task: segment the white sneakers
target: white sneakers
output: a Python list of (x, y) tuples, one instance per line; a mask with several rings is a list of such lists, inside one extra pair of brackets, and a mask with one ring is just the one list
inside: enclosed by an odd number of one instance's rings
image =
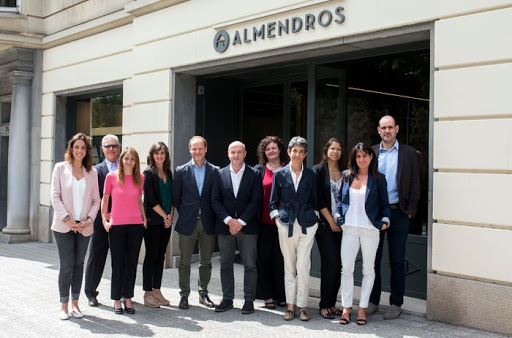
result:
[(77, 311), (72, 311), (72, 312), (68, 314), (68, 313), (62, 310), (61, 310), (59, 315), (59, 319), (62, 320), (67, 320), (71, 317), (78, 319), (82, 319), (84, 316), (81, 312)]
[(61, 311), (59, 315), (59, 319), (64, 320), (68, 320), (69, 318), (69, 316), (67, 312), (63, 311)]

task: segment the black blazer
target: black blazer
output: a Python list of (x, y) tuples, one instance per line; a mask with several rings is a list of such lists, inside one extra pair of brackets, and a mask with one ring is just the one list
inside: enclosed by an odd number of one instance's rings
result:
[[(332, 215), (331, 186), (328, 164), (326, 163), (320, 163), (312, 167), (316, 174), (317, 198), (317, 210), (319, 211), (324, 208), (327, 208), (330, 214)], [(323, 215), (319, 212), (320, 225), (331, 231), (332, 231), (328, 222)]]
[[(147, 226), (152, 226), (163, 225), (164, 219), (157, 213), (152, 209), (157, 205), (161, 206), (161, 202), (159, 182), (159, 177), (157, 171), (150, 167), (148, 167), (144, 170), (143, 174), (145, 178), (144, 183), (144, 200), (145, 210), (147, 221)], [(171, 181), (171, 189), (173, 185), (172, 180), (172, 175), (167, 178)], [(172, 195), (172, 189), (171, 192)]]
[(316, 180), (315, 173), (312, 169), (304, 167), (301, 179), (296, 192), (294, 185), (291, 172), (290, 163), (274, 173), (272, 189), (269, 208), (270, 210), (270, 215), (272, 219), (279, 217), (281, 223), (289, 226), (289, 237), (293, 236), (293, 224), (296, 219), (301, 226), (303, 234), (306, 234), (306, 228), (314, 225), (318, 222), (317, 209), (317, 199)]
[(236, 198), (234, 195), (229, 165), (217, 171), (214, 175), (212, 191), (212, 207), (216, 215), (216, 224), (215, 229), (217, 234), (230, 235), (229, 228), (224, 222), (224, 219), (229, 216), (233, 218), (243, 220), (246, 224), (241, 231), (246, 234), (257, 234), (259, 231), (259, 214), (263, 192), (262, 185), (262, 179), (258, 170), (246, 165), (240, 184), (237, 196)]
[[(416, 215), (418, 202), (420, 197), (420, 185), (419, 162), (418, 156), (416, 151), (413, 147), (399, 142), (398, 153), (397, 178), (398, 193), (400, 209), (406, 214), (412, 216)], [(380, 144), (375, 144), (373, 148), (378, 158)]]
[[(384, 175), (382, 174), (377, 178), (370, 174), (368, 176), (367, 187), (365, 197), (365, 211), (369, 219), (377, 229), (381, 230), (383, 223), (390, 225), (390, 208), (388, 200), (387, 183)], [(345, 222), (345, 216), (350, 204), (349, 189), (353, 181), (353, 176), (349, 176), (347, 182), (344, 182), (337, 205), (337, 211), (336, 213), (338, 217), (337, 224), (341, 227)], [(345, 176), (348, 175), (348, 170), (344, 171), (342, 179), (345, 180)]]
[(206, 161), (205, 162), (206, 169), (202, 193), (200, 196), (198, 190), (192, 165), (195, 163), (191, 159), (189, 162), (176, 168), (173, 183), (173, 202), (179, 214), (175, 229), (178, 233), (189, 236), (195, 228), (200, 209), (201, 211), (201, 218), (204, 229), (207, 234), (214, 234), (215, 219), (215, 215), (211, 206), (211, 192), (214, 172), (219, 168)]
[[(94, 166), (97, 172), (98, 176), (98, 180), (100, 199), (103, 197), (104, 185), (105, 179), (107, 175), (109, 172), (108, 167), (106, 161), (104, 161)], [(103, 226), (101, 214), (101, 209), (100, 209), (96, 218), (95, 217), (94, 226), (94, 230), (97, 231), (104, 228), (103, 227)], [(112, 199), (110, 197), (108, 208), (108, 212), (110, 212)]]

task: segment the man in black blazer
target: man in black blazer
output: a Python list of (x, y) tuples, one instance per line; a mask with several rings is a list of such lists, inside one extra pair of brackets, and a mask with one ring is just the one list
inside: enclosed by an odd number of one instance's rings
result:
[(208, 297), (208, 286), (211, 276), (211, 258), (215, 245), (215, 235), (214, 231), (215, 221), (215, 215), (211, 207), (211, 191), (214, 174), (218, 168), (208, 162), (205, 158), (207, 151), (207, 140), (200, 136), (193, 136), (189, 142), (189, 149), (192, 159), (187, 163), (176, 168), (173, 187), (173, 202), (178, 212), (178, 218), (175, 229), (179, 234), (180, 262), (178, 267), (180, 292), (180, 298), (179, 309), (189, 309), (188, 299), (190, 292), (190, 270), (191, 258), (197, 242), (199, 246), (199, 275), (198, 288), (200, 304), (212, 308), (216, 306)]
[(384, 314), (384, 319), (396, 319), (401, 313), (401, 308), (405, 291), (406, 265), (406, 245), (409, 229), (410, 219), (415, 216), (420, 195), (420, 186), (419, 163), (416, 150), (410, 146), (398, 142), (396, 138), (399, 128), (393, 116), (388, 115), (381, 117), (377, 130), (382, 139), (382, 143), (372, 146), (378, 157), (379, 171), (385, 175), (387, 182), (387, 187), (391, 213), (389, 229), (380, 232), (380, 240), (375, 262), (375, 271), (376, 275), (367, 314), (378, 312), (381, 290), (381, 265), (384, 237), (387, 234), (391, 274), (390, 287), (391, 291), (390, 298), (390, 306)]
[[(89, 306), (94, 307), (98, 306), (98, 302), (97, 297), (98, 293), (97, 289), (102, 277), (109, 248), (108, 234), (105, 230), (102, 223), (102, 219), (99, 211), (94, 223), (94, 231), (90, 243), (90, 250), (85, 273), (85, 283), (84, 290), (87, 297)], [(103, 193), (105, 177), (109, 172), (117, 170), (119, 150), (120, 146), (118, 136), (110, 134), (104, 136), (102, 140), (102, 151), (105, 156), (105, 160), (95, 166), (98, 176), (99, 190), (100, 198), (103, 198)], [(109, 203), (109, 211), (110, 213), (111, 203)]]
[(257, 257), (257, 241), (259, 229), (259, 213), (262, 196), (262, 179), (259, 171), (243, 163), (247, 153), (244, 144), (236, 140), (228, 146), (229, 165), (219, 170), (216, 174), (213, 182), (212, 195), (212, 206), (217, 217), (215, 229), (217, 234), (220, 252), (221, 269), (220, 269), (223, 294), (222, 302), (214, 308), (216, 312), (223, 312), (232, 308), (234, 296), (234, 276), (233, 267), (235, 259), (235, 251), (238, 246), (244, 267), (244, 296), (245, 302), (242, 309), (242, 314), (249, 314), (255, 312), (253, 303), (255, 298), (257, 279), (256, 261)]

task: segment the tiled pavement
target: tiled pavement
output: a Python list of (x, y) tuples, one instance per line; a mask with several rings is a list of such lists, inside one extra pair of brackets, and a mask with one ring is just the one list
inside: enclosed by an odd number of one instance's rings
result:
[[(103, 304), (97, 308), (89, 308), (84, 293), (79, 303), (86, 318), (63, 321), (58, 319), (60, 307), (57, 287), (58, 265), (57, 250), (55, 244), (33, 242), (18, 244), (0, 244), (0, 337), (67, 337), (127, 335), (141, 337), (163, 336), (172, 337), (359, 337), (501, 337), (496, 334), (430, 321), (419, 315), (403, 314), (397, 320), (385, 321), (380, 314), (369, 317), (368, 326), (357, 326), (353, 320), (349, 325), (341, 326), (337, 320), (329, 321), (321, 318), (317, 313), (318, 299), (310, 298), (309, 306), (312, 319), (308, 322), (302, 322), (297, 319), (286, 323), (282, 318), (283, 309), (271, 310), (264, 309), (261, 301), (256, 302), (256, 313), (244, 316), (240, 312), (243, 301), (243, 267), (235, 265), (236, 291), (235, 308), (224, 313), (216, 313), (199, 305), (197, 293), (193, 292), (189, 300), (191, 307), (188, 311), (178, 309), (179, 294), (177, 284), (177, 269), (165, 269), (164, 274), (162, 292), (171, 302), (171, 306), (158, 309), (151, 309), (141, 305), (143, 292), (141, 286), (142, 273), (139, 265), (134, 301), (136, 310), (136, 315), (115, 315), (112, 308), (113, 302), (109, 299), (110, 281), (110, 260), (107, 265), (100, 288), (99, 302)], [(221, 292), (218, 257), (214, 257), (210, 296), (215, 303), (221, 300)], [(197, 262), (192, 266), (192, 281), (197, 280)], [(195, 284), (191, 289), (196, 290)]]

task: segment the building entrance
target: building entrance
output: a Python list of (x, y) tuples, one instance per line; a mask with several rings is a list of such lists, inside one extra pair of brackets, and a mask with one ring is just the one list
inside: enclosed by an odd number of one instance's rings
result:
[[(378, 56), (340, 60), (305, 60), (297, 64), (275, 65), (264, 68), (212, 75), (198, 78), (197, 131), (205, 136), (209, 142), (208, 160), (223, 167), (229, 163), (226, 154), (228, 144), (234, 140), (241, 140), (246, 144), (248, 153), (246, 162), (251, 165), (257, 164), (256, 147), (260, 140), (267, 135), (279, 135), (286, 144), (292, 136), (299, 135), (306, 137), (310, 144), (307, 162), (308, 166), (321, 162), (323, 145), (331, 136), (343, 140), (345, 159), (355, 143), (362, 142), (376, 144), (380, 142), (377, 127), (380, 117), (387, 114), (393, 115), (400, 127), (398, 141), (417, 148), (421, 171), (421, 198), (418, 208), (418, 215), (410, 222), (410, 234), (408, 242), (406, 295), (426, 299), (428, 195), (429, 117), (429, 96), (430, 52), (425, 47), (398, 53), (384, 53)], [(386, 253), (383, 259), (383, 291), (389, 291), (389, 263)], [(321, 263), (316, 247), (313, 251), (312, 275), (319, 276)], [(356, 274), (356, 280), (363, 278)]]

